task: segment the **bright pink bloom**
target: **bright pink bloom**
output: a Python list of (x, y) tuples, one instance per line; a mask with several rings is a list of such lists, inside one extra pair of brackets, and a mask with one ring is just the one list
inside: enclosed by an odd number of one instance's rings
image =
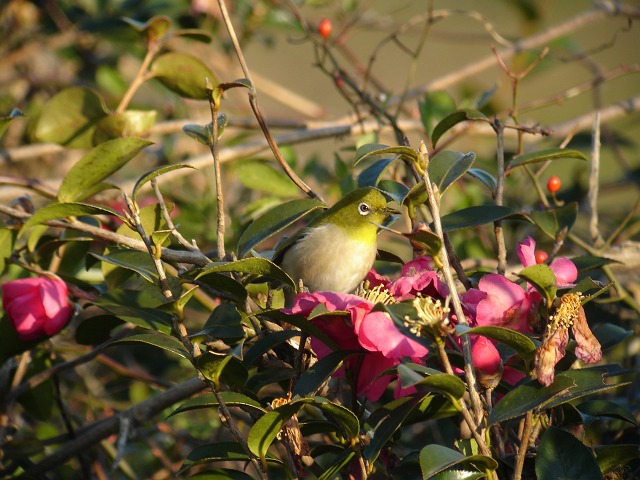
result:
[(391, 281), (385, 277), (380, 275), (372, 269), (367, 276), (366, 280), (368, 280), (371, 288), (381, 285), (398, 301), (402, 301), (415, 298), (418, 293), (436, 298), (445, 298), (449, 292), (446, 284), (441, 281), (436, 272), (432, 270), (429, 263), (430, 257), (423, 256), (415, 259), (405, 264), (402, 269), (401, 274), (397, 279)]
[[(310, 321), (331, 338), (341, 350), (355, 350), (363, 354), (345, 360), (346, 368), (357, 374), (357, 395), (366, 395), (370, 401), (378, 400), (392, 379), (391, 375), (379, 376), (385, 371), (400, 363), (401, 359), (407, 357), (417, 360), (428, 353), (427, 348), (402, 334), (395, 326), (390, 317), (382, 312), (372, 312), (373, 304), (365, 299), (354, 295), (329, 292), (316, 292), (297, 294), (293, 308), (282, 310), (288, 314), (296, 314), (307, 316), (319, 305), (324, 305), (328, 311), (345, 311), (349, 316), (323, 315), (314, 318)], [(320, 359), (330, 353), (330, 349), (317, 339), (312, 338), (312, 347)], [(343, 371), (338, 371), (337, 376), (345, 375)]]
[[(567, 258), (563, 257), (558, 257), (552, 261), (549, 266), (555, 275), (558, 288), (569, 288), (573, 287), (578, 274), (577, 268), (573, 262)], [(537, 264), (535, 257), (535, 251), (536, 243), (530, 235), (524, 242), (518, 243), (517, 252), (520, 260), (524, 267), (528, 267)]]
[(61, 331), (70, 319), (73, 313), (73, 309), (67, 298), (68, 289), (65, 283), (58, 278), (38, 277), (34, 278), (26, 278), (8, 282), (2, 285), (2, 301), (4, 310), (12, 322), (20, 339), (25, 341), (34, 340), (44, 335), (51, 336)]

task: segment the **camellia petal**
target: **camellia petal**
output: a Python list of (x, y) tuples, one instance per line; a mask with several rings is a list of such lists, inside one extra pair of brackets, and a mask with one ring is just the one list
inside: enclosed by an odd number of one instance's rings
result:
[(385, 312), (371, 312), (365, 316), (359, 321), (354, 323), (354, 327), (360, 343), (362, 347), (370, 351), (380, 351), (385, 357), (399, 359), (405, 357), (418, 358), (425, 356), (428, 352), (426, 347), (407, 337), (400, 332), (394, 324), (391, 318)]
[(560, 257), (553, 260), (549, 266), (554, 273), (555, 274), (558, 288), (569, 288), (573, 287), (578, 275), (578, 271), (577, 268), (573, 262), (567, 258)]

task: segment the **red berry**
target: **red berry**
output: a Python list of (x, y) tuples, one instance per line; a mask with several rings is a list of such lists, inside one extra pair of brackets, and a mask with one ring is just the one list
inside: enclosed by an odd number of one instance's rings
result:
[(548, 255), (545, 251), (541, 250), (536, 250), (534, 254), (536, 263), (538, 264), (542, 264), (543, 263), (548, 259)]
[(553, 177), (550, 177), (547, 183), (547, 188), (549, 192), (554, 193), (560, 190), (561, 186), (561, 182), (560, 178), (556, 176), (551, 176)]
[(332, 31), (332, 24), (330, 20), (326, 18), (324, 18), (319, 22), (318, 27), (318, 31), (319, 35), (325, 39), (326, 39), (331, 35)]

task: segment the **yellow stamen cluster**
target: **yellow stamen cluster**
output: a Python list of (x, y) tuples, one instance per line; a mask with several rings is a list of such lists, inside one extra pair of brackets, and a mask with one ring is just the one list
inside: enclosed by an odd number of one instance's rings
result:
[(554, 331), (561, 327), (567, 329), (573, 325), (574, 321), (577, 320), (580, 313), (582, 295), (578, 293), (570, 293), (563, 295), (560, 299), (560, 304), (556, 309), (555, 314), (549, 317), (549, 327), (554, 326), (550, 330)]
[(416, 310), (418, 319), (412, 318), (407, 315), (404, 318), (404, 325), (409, 328), (410, 332), (419, 337), (424, 333), (426, 329), (431, 329), (435, 327), (442, 330), (448, 330), (449, 322), (448, 317), (450, 310), (448, 306), (449, 301), (448, 297), (444, 306), (440, 300), (435, 300), (431, 297), (423, 297), (419, 293), (417, 297), (413, 299), (412, 304)]
[(379, 285), (373, 288), (368, 288), (368, 283), (363, 283), (355, 290), (355, 295), (359, 296), (365, 299), (374, 304), (379, 303), (384, 305), (388, 305), (396, 302), (395, 298), (390, 294), (388, 290), (383, 287), (383, 285)]

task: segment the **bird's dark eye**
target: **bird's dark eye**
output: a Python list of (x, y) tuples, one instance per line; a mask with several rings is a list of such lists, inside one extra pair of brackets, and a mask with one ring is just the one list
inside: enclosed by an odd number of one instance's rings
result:
[(370, 206), (367, 203), (363, 202), (358, 205), (358, 211), (361, 215), (365, 216), (369, 214), (371, 209), (370, 210)]

